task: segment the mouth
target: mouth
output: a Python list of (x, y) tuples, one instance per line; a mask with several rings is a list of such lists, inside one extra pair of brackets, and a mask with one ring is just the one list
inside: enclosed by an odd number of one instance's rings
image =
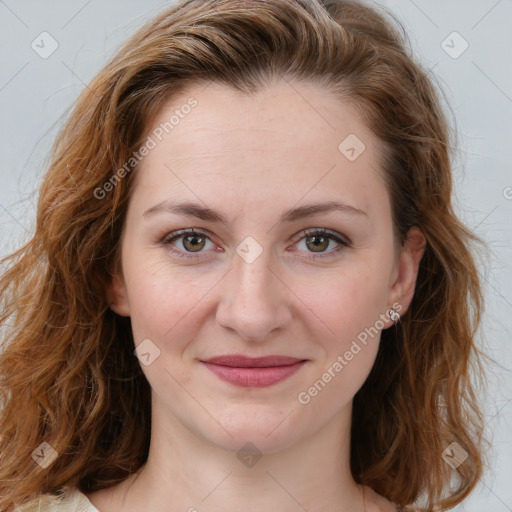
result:
[(307, 361), (307, 360), (284, 356), (273, 355), (264, 357), (252, 358), (236, 354), (218, 356), (200, 362), (208, 369), (216, 375), (222, 380), (241, 387), (252, 387), (257, 388), (270, 386), (282, 381), (296, 373)]

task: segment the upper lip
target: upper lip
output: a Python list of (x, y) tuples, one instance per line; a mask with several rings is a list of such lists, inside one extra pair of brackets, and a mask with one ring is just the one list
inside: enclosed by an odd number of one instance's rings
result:
[(204, 362), (224, 366), (244, 368), (286, 366), (298, 363), (305, 360), (288, 356), (274, 355), (253, 358), (237, 354), (229, 354), (227, 355), (218, 356), (202, 361)]

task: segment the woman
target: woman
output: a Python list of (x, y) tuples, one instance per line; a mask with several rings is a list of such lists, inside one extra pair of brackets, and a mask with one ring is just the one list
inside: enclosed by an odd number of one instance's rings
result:
[(483, 465), (483, 421), (469, 371), (479, 376), (481, 355), (474, 342), (483, 303), (471, 245), (477, 238), (455, 217), (451, 203), (450, 136), (433, 84), (407, 51), (404, 39), (384, 14), (356, 2), (319, 0), (186, 0), (173, 6), (135, 34), (83, 92), (55, 144), (52, 161), (41, 188), (35, 237), (7, 259), (1, 282), (6, 337), (0, 363), (3, 410), (0, 420), (0, 510), (164, 511), (269, 510), (347, 511), (446, 510), (463, 501), (481, 478)]

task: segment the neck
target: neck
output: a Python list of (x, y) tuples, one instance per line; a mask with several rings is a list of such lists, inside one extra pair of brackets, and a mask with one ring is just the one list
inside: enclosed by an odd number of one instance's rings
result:
[[(118, 486), (114, 501), (120, 510), (126, 511), (147, 509), (157, 512), (180, 510), (191, 512), (202, 512), (208, 510), (221, 510), (225, 512), (270, 510), (319, 512), (329, 510), (359, 512), (364, 512), (362, 492), (352, 477), (349, 465), (351, 402), (320, 431), (303, 439), (298, 443), (270, 452), (265, 448), (261, 454), (251, 455), (221, 447), (197, 435), (171, 415), (165, 413), (162, 404), (156, 404), (154, 399), (151, 441), (148, 459), (137, 473)], [(236, 446), (244, 446), (248, 440), (244, 438)], [(255, 446), (261, 446), (261, 441), (255, 441)]]

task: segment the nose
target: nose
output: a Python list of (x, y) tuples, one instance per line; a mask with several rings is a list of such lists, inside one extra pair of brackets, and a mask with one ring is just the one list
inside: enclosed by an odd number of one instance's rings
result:
[(267, 340), (276, 333), (285, 329), (292, 317), (290, 300), (293, 294), (280, 277), (272, 264), (269, 252), (264, 250), (256, 260), (249, 262), (245, 260), (237, 254), (234, 255), (233, 268), (222, 282), (222, 287), (220, 291), (222, 298), (217, 309), (216, 316), (218, 324), (230, 331), (235, 332), (237, 336), (247, 341), (260, 342)]

